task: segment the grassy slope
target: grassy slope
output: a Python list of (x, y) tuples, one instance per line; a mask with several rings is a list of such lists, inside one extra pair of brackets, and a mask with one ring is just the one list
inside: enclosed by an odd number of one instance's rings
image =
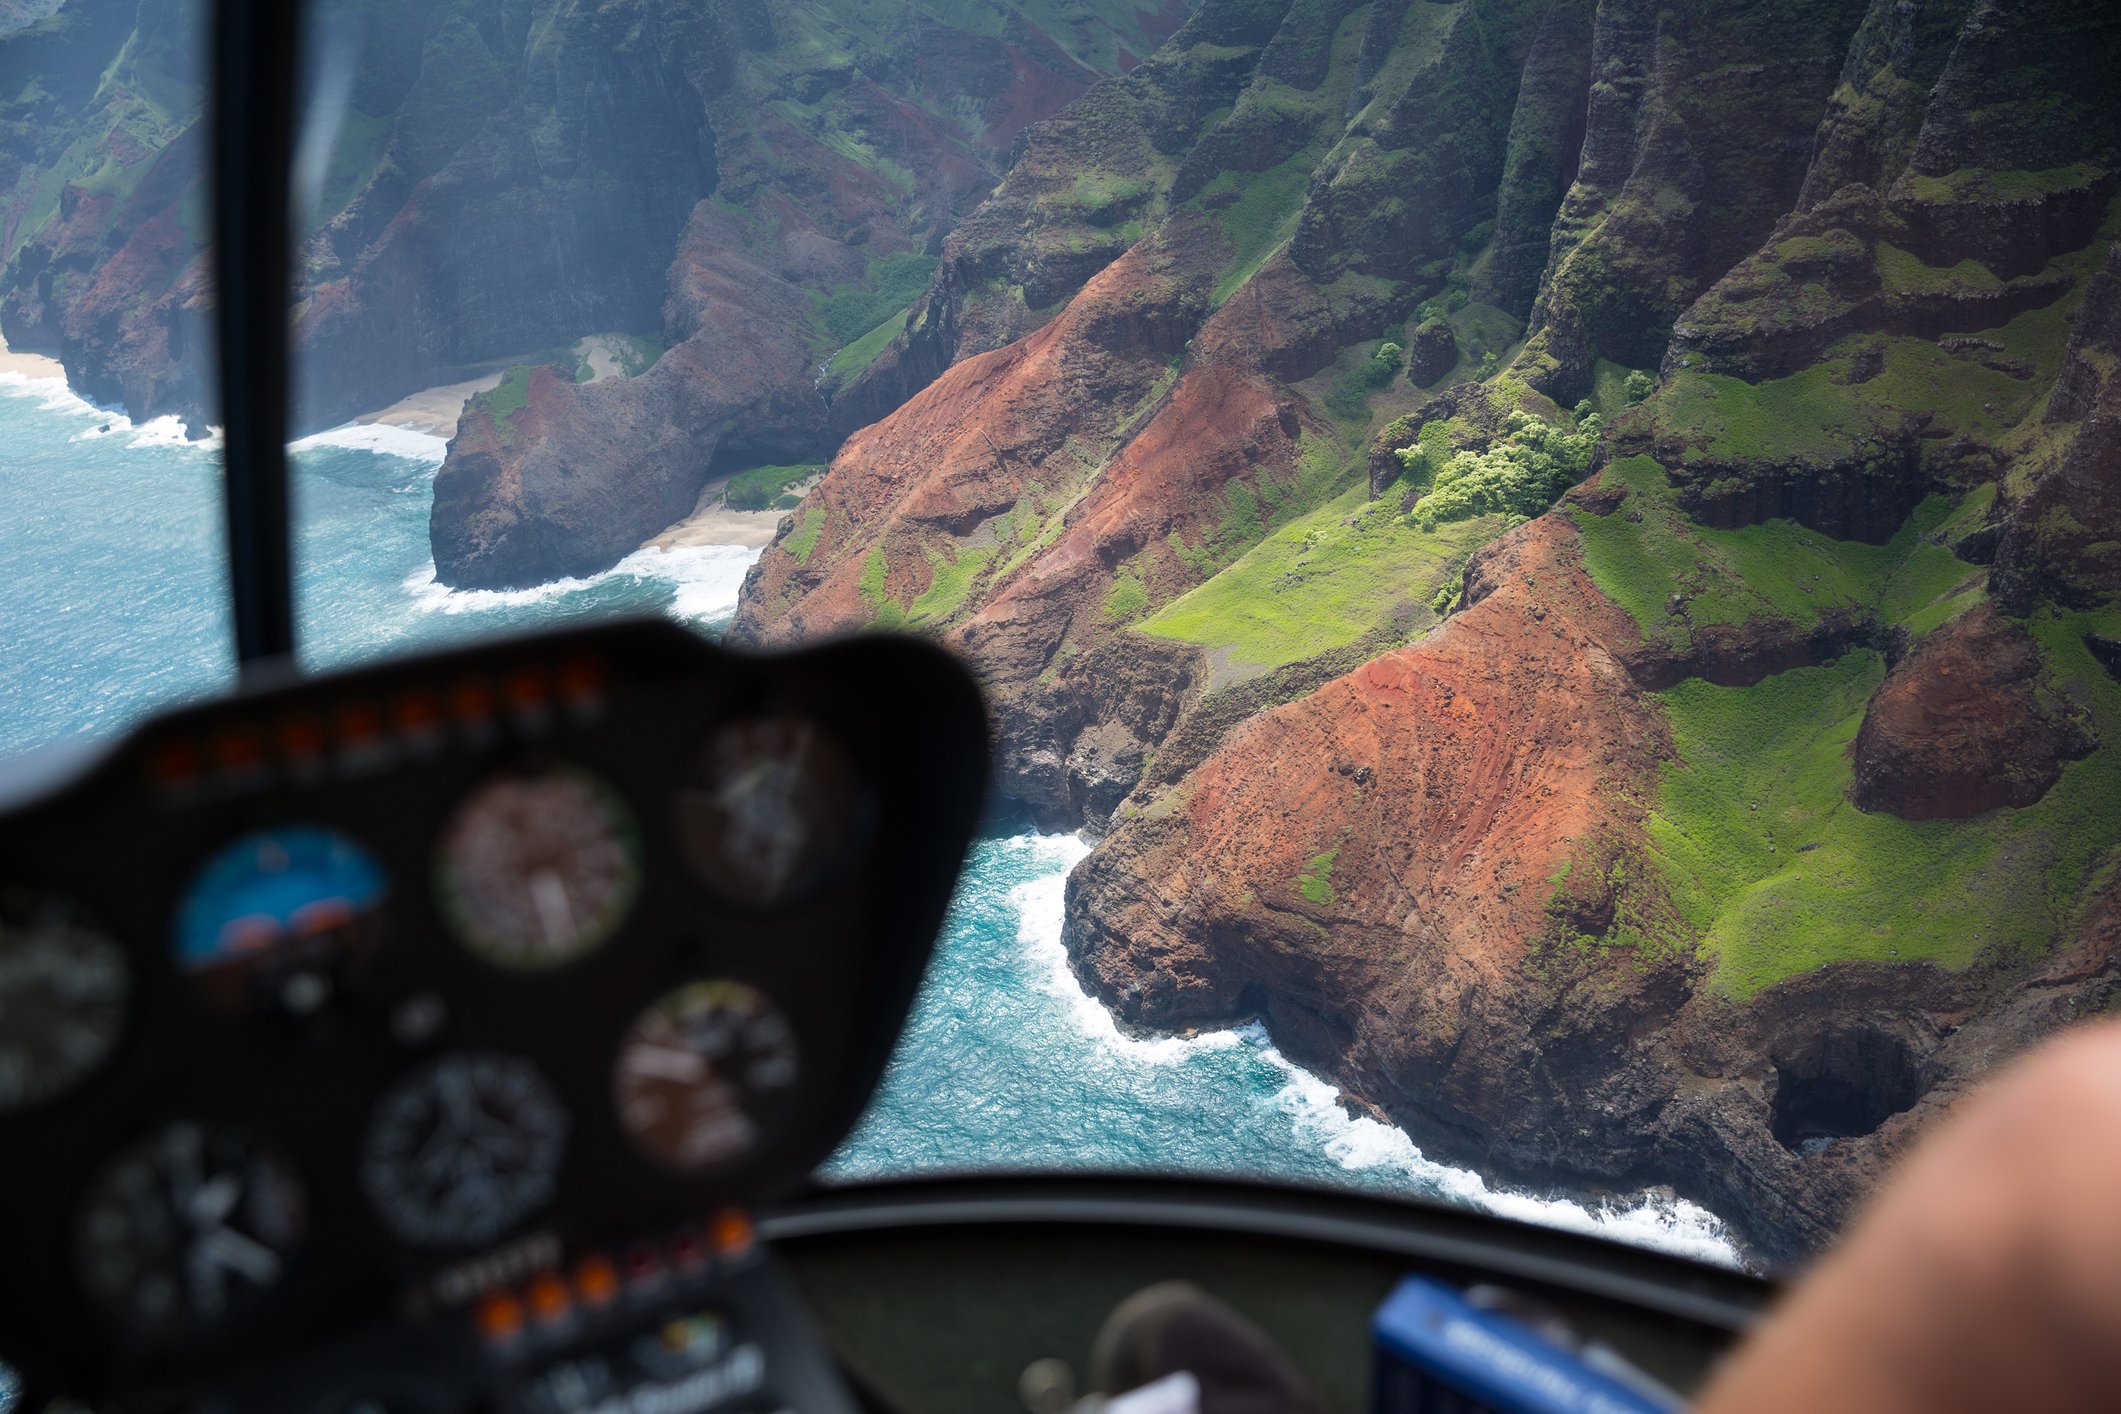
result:
[[(1751, 688), (1725, 689), (1692, 679), (1662, 695), (1682, 763), (1666, 769), (1649, 829), (1675, 900), (1717, 963), (1712, 986), (1740, 999), (1773, 982), (1831, 961), (1928, 959), (1961, 969), (1984, 955), (2038, 954), (2050, 947), (2088, 873), (2121, 837), (2121, 760), (2110, 748), (2067, 766), (2060, 781), (2032, 808), (1991, 811), (1971, 821), (1911, 822), (1856, 810), (1844, 797), (1853, 775), (1848, 750), (1885, 668), (1878, 653), (1849, 652), (1837, 664), (1783, 673)], [(2031, 626), (2059, 680), (2088, 706), (2104, 741), (2121, 731), (2121, 690), (2082, 646), (2084, 632), (2116, 633), (2121, 616), (2107, 613), (2038, 620)]]
[[(1657, 463), (1645, 456), (1615, 461), (1605, 474), (1632, 489), (1624, 509), (1642, 514), (1642, 522), (1630, 522), (1624, 514), (1580, 516), (1587, 562), (1599, 585), (1637, 619), (1646, 639), (1661, 639), (1682, 653), (1691, 646), (1689, 625), (1740, 624), (1752, 616), (1787, 618), (1804, 631), (1820, 624), (1822, 609), (1875, 605), (1885, 619), (1923, 633), (1984, 600), (1983, 572), (1919, 537), (1965, 519), (1965, 509), (1943, 495), (1929, 497), (1886, 547), (1833, 540), (1781, 518), (1738, 530), (1705, 529), (1683, 519)], [(1687, 594), (1685, 620), (1666, 614), (1674, 592)], [(1994, 495), (1992, 486), (1973, 493), (1982, 508)]]
[[(1867, 648), (1823, 667), (1786, 672), (1749, 688), (1720, 688), (1692, 679), (1661, 695), (1681, 761), (1665, 770), (1649, 832), (1674, 898), (1715, 965), (1712, 986), (1735, 999), (1828, 961), (1928, 959), (1950, 968), (2044, 952), (2066, 924), (2084, 879), (2121, 840), (2121, 755), (2107, 749), (2067, 766), (2059, 783), (2032, 808), (1992, 811), (1971, 821), (1912, 822), (1859, 812), (1845, 800), (1854, 769), (1848, 751), (1886, 666)], [(1691, 626), (1740, 623), (1754, 614), (1813, 628), (1825, 607), (1865, 608), (1917, 638), (1986, 598), (1985, 573), (1923, 538), (1942, 530), (1948, 540), (1981, 522), (1996, 492), (1989, 484), (1957, 497), (1931, 495), (1885, 547), (1835, 541), (1781, 519), (1733, 531), (1708, 530), (1685, 520), (1656, 461), (1643, 456), (1616, 462), (1606, 473), (1631, 487), (1624, 514), (1578, 516), (1591, 575), (1652, 636), (1686, 651)], [(1653, 400), (1660, 424), (1712, 458), (1833, 458), (1904, 409), (1932, 409), (1940, 423), (1990, 438), (2032, 417), (2059, 364), (2075, 295), (1982, 333), (2035, 371), (2019, 380), (1921, 340), (1854, 335), (1812, 370), (1756, 384), (1681, 372)], [(2086, 631), (2116, 632), (2121, 613), (2032, 619), (2029, 624), (2059, 685), (2089, 709), (2103, 741), (2121, 732), (2121, 689), (2082, 647)], [(1860, 385), (1834, 381), (1860, 346), (1880, 347), (1884, 371)], [(1685, 595), (1683, 617), (1671, 614), (1673, 593)]]
[(1365, 486), (1356, 486), (1326, 505), (1272, 533), (1225, 570), (1137, 626), (1143, 633), (1228, 650), (1232, 665), (1262, 671), (1345, 645), (1389, 620), (1395, 608), (1425, 604), (1462, 566), (1470, 552), (1499, 533), (1500, 517), (1490, 516), (1443, 526), (1429, 535), (1402, 523), (1392, 502), (1367, 503)]
[(839, 350), (831, 359), (830, 370), (846, 379), (851, 379), (869, 365), (904, 327), (910, 310), (910, 305)]

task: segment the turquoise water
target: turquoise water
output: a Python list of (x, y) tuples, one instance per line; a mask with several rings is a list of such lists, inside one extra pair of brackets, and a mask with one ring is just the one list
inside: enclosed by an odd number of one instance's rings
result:
[[(1331, 1086), (1286, 1062), (1258, 1027), (1152, 1042), (1123, 1037), (1067, 971), (1060, 941), (1065, 874), (1088, 850), (1078, 839), (999, 830), (974, 849), (915, 1011), (877, 1099), (824, 1174), (844, 1178), (984, 1168), (1179, 1171), (1260, 1176), (1438, 1198), (1728, 1262), (1732, 1252), (1713, 1216), (1691, 1206), (1637, 1202), (1590, 1210), (1571, 1202), (1491, 1190), (1477, 1174), (1427, 1161), (1403, 1133), (1339, 1109)], [(212, 447), (184, 444), (174, 424), (138, 428), (75, 399), (59, 385), (0, 374), (0, 646), (0, 756), (68, 737), (111, 734), (154, 707), (225, 688), (233, 679), (221, 554), (218, 460)], [(637, 553), (606, 574), (520, 592), (451, 592), (434, 583), (425, 530), (441, 442), (397, 429), (362, 427), (330, 432), (295, 445), (298, 614), (305, 662), (317, 668), (498, 631), (527, 629), (615, 611), (663, 613), (711, 634), (727, 623), (754, 551), (723, 547)]]

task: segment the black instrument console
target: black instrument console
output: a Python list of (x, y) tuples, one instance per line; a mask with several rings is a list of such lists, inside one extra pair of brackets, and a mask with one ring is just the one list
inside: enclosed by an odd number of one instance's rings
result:
[(0, 816), (0, 1351), (40, 1398), (64, 1395), (96, 1407), (435, 1414), (485, 1408), (540, 1414), (691, 1414), (711, 1408), (838, 1414), (848, 1405), (790, 1289), (752, 1236), (746, 1206), (800, 1182), (849, 1130), (879, 1079), (919, 980), (983, 799), (986, 725), (976, 689), (947, 657), (910, 641), (865, 638), (771, 659), (733, 656), (663, 622), (638, 622), (510, 640), (247, 692), (152, 720), (91, 766)]

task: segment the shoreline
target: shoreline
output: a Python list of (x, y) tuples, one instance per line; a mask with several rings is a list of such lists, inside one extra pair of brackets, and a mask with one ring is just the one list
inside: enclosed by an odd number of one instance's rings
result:
[(4, 336), (0, 336), (0, 374), (12, 373), (31, 379), (65, 379), (65, 369), (59, 360), (36, 354), (15, 352), (7, 347)]

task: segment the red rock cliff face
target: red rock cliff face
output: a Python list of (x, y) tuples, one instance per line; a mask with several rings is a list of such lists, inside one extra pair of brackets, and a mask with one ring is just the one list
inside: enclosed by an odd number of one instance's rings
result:
[[(1107, 813), (1131, 787), (1135, 772), (1109, 770), (1115, 756), (1137, 763), (1194, 688), (1194, 648), (1135, 639), (1122, 655), (1160, 662), (1168, 683), (1139, 722), (1080, 752), (1075, 738), (1088, 727), (1112, 722), (1118, 705), (1072, 681), (1114, 666), (1096, 655), (1119, 628), (1106, 605), (1122, 575), (1161, 601), (1201, 580), (1172, 546), (1201, 544), (1225, 514), (1224, 487), (1293, 477), (1301, 438), (1321, 420), (1270, 371), (1311, 372), (1333, 346), (1333, 313), (1303, 275), (1284, 265), (1261, 276), (1259, 297), (1230, 301), (1202, 324), (1206, 280), (1223, 247), (1207, 225), (1177, 217), (1098, 274), (1055, 321), (1012, 345), (962, 361), (890, 418), (849, 438), (822, 485), (789, 519), (748, 580), (730, 635), (737, 642), (778, 644), (880, 623), (940, 633), (982, 673), (1001, 726), (1002, 788), (1058, 824)], [(947, 571), (971, 572), (955, 601), (923, 600)]]
[(1671, 748), (1660, 717), (1604, 643), (1634, 636), (1633, 623), (1589, 583), (1570, 523), (1547, 516), (1479, 555), (1467, 574), (1471, 606), (1411, 647), (1386, 655), (1294, 702), (1248, 720), (1178, 788), (1112, 833), (1071, 880), (1068, 949), (1085, 984), (1129, 1021), (1162, 1029), (1260, 1014), (1292, 1053), (1360, 1080), (1364, 1095), (1456, 1130), (1528, 1141), (1524, 1082), (1549, 1097), (1587, 1072), (1551, 1046), (1527, 1046), (1539, 1021), (1552, 1022), (1567, 992), (1568, 951), (1548, 943), (1584, 934), (1621, 949), (1620, 988), (1570, 1022), (1567, 1049), (1610, 1050), (1663, 1023), (1684, 997), (1689, 970), (1667, 905), (1639, 860), (1645, 789)]
[[(1235, 728), (1198, 768), (1121, 822), (1070, 878), (1065, 942), (1078, 977), (1127, 1024), (1162, 1032), (1260, 1017), (1285, 1050), (1390, 1116), (1431, 1156), (1471, 1164), (1505, 1182), (1623, 1189), (1669, 1183), (1724, 1217), (1760, 1257), (1796, 1262), (1827, 1242), (1909, 1145), (2009, 1054), (2113, 995), (2116, 982), (2112, 897), (2091, 906), (2050, 960), (2018, 979), (1910, 964), (1835, 963), (1733, 1003), (1702, 990), (1703, 967), (1644, 853), (1643, 825), (1657, 773), (1674, 759), (1663, 716), (1614, 652), (1640, 641), (1636, 625), (1589, 581), (1568, 519), (1548, 515), (1478, 555), (1466, 578), (1472, 604), (1425, 638)], [(1792, 1151), (1815, 1123), (1843, 1135), (1817, 1154)]]
[(2041, 684), (2042, 664), (2032, 638), (1984, 604), (1923, 638), (1882, 684), (1869, 706), (1853, 748), (1856, 777), (1849, 796), (1863, 810), (1885, 810), (1907, 819), (1963, 819), (2000, 806), (2024, 807), (2037, 802), (2060, 775), (2066, 761), (2082, 757), (2098, 745), (2091, 728), (2066, 700)]

